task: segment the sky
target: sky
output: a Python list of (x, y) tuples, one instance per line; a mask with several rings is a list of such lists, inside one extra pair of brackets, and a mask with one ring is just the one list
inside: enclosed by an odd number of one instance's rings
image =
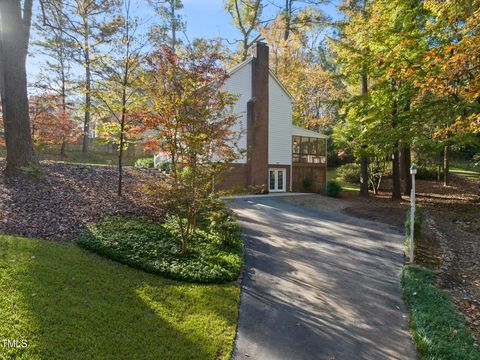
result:
[[(241, 38), (239, 31), (234, 28), (229, 13), (224, 9), (223, 0), (183, 0), (184, 7), (181, 12), (186, 22), (186, 35), (191, 42), (196, 38), (214, 38), (218, 37), (225, 38), (232, 42)], [(41, 68), (45, 58), (41, 56), (32, 54), (27, 61), (27, 70), (29, 77), (29, 84), (34, 82)], [(274, 14), (278, 12), (278, 7), (274, 4), (283, 4), (285, 0), (267, 0), (268, 6), (264, 11), (263, 18), (268, 19), (274, 18)], [(326, 15), (334, 19), (339, 19), (339, 14), (336, 8), (340, 0), (331, 0), (331, 3), (323, 5), (322, 9)], [(146, 4), (146, 1), (139, 1), (139, 6), (136, 15), (141, 18), (152, 18), (154, 12), (150, 6)]]

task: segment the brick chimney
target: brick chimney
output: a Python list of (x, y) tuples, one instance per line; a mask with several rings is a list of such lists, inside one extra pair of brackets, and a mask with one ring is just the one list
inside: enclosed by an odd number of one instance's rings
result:
[(268, 144), (269, 122), (269, 48), (264, 42), (257, 42), (254, 46), (252, 66), (252, 98), (248, 103), (247, 109), (248, 123), (248, 133), (247, 137), (248, 155), (248, 185), (265, 185), (268, 190)]

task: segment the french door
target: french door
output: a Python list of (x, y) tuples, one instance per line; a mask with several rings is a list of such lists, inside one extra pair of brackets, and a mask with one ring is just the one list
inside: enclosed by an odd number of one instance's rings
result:
[(278, 169), (273, 168), (269, 169), (269, 191), (272, 192), (285, 192), (286, 190), (286, 169)]

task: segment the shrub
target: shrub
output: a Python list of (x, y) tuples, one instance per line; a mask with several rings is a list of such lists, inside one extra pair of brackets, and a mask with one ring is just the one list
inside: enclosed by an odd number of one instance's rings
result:
[(360, 165), (355, 163), (348, 163), (337, 168), (336, 170), (337, 178), (349, 183), (359, 183), (360, 181)]
[(334, 180), (329, 180), (327, 183), (326, 188), (326, 192), (328, 196), (334, 197), (338, 197), (342, 189), (340, 183)]
[(310, 189), (313, 185), (314, 181), (312, 177), (307, 177), (303, 179), (303, 187), (306, 189)]
[(480, 153), (473, 155), (473, 164), (474, 164), (473, 166), (479, 169), (480, 169)]
[[(414, 239), (418, 240), (420, 238), (421, 234), (422, 212), (420, 208), (416, 207), (415, 211), (414, 220)], [(405, 239), (405, 253), (409, 255), (410, 249), (410, 226), (411, 222), (410, 219), (411, 208), (409, 207), (406, 212), (405, 231), (406, 236)]]
[(164, 223), (160, 223), (146, 219), (120, 216), (110, 216), (97, 223), (88, 224), (86, 229), (77, 240), (78, 245), (82, 247), (127, 265), (153, 273), (157, 273), (178, 280), (201, 283), (215, 283), (228, 282), (237, 279), (242, 266), (242, 258), (243, 250), (239, 227), (233, 224), (221, 223), (214, 227), (200, 226), (193, 233), (186, 251), (181, 251), (181, 238), (178, 220), (168, 216)]
[(171, 162), (167, 160), (164, 160), (159, 163), (158, 168), (163, 171), (167, 172), (167, 173), (171, 171)]
[[(438, 176), (439, 176), (438, 172), (438, 168), (439, 167), (430, 165), (428, 166), (422, 165), (417, 167), (417, 171), (416, 178), (422, 180), (437, 180)], [(444, 176), (443, 175), (443, 170), (440, 174), (440, 177)]]
[(30, 177), (37, 179), (41, 178), (43, 173), (40, 164), (32, 162), (30, 162), (25, 166), (23, 166), (19, 168), (24, 174)]
[(143, 168), (153, 168), (154, 166), (154, 159), (153, 157), (150, 157), (146, 158), (141, 158), (136, 160), (135, 165), (136, 167)]

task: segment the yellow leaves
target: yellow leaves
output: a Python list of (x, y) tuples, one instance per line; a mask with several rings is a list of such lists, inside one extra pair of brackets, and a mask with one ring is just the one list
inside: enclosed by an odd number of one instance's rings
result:
[(455, 120), (451, 125), (441, 129), (436, 132), (434, 136), (437, 139), (445, 139), (450, 137), (455, 134), (456, 135), (462, 135), (469, 134), (480, 135), (480, 113), (475, 113), (468, 116), (458, 116)]

